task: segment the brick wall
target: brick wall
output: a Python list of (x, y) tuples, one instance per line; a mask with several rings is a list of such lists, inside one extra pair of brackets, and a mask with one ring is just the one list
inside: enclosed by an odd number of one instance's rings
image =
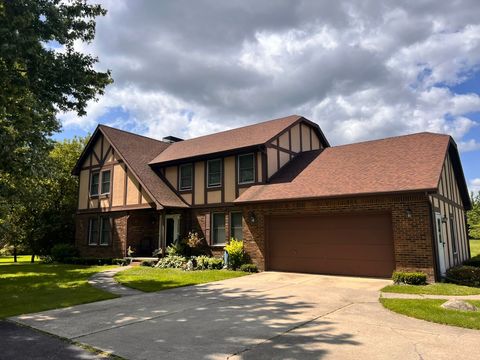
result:
[(141, 255), (152, 256), (151, 252), (158, 247), (158, 215), (155, 211), (149, 210), (138, 210), (133, 211), (102, 213), (102, 216), (110, 216), (112, 225), (111, 234), (111, 243), (107, 246), (94, 246), (88, 245), (88, 226), (90, 218), (98, 216), (100, 214), (76, 214), (76, 221), (75, 245), (83, 257), (94, 257), (101, 258), (106, 257), (123, 258), (127, 253), (128, 246), (130, 246), (138, 253), (134, 255)]
[[(401, 270), (416, 270), (426, 272), (432, 281), (434, 277), (434, 264), (429, 199), (423, 194), (418, 195), (405, 195), (379, 196), (338, 199), (295, 201), (245, 205), (243, 207), (244, 227), (243, 232), (245, 248), (256, 265), (261, 269), (265, 269), (265, 217), (272, 215), (299, 214), (324, 214), (372, 211), (370, 212), (386, 211), (391, 213), (396, 269)], [(249, 214), (252, 210), (257, 218), (253, 225), (249, 220)], [(412, 215), (409, 219), (406, 214), (407, 209), (411, 211)]]

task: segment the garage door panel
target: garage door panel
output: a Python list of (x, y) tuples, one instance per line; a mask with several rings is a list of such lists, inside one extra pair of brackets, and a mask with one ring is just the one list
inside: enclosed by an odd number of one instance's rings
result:
[(268, 268), (275, 270), (335, 274), (373, 276), (391, 276), (394, 266), (393, 243), (392, 239), (391, 218), (389, 214), (339, 214), (328, 216), (307, 216), (273, 217), (269, 220), (268, 235), (269, 260)]

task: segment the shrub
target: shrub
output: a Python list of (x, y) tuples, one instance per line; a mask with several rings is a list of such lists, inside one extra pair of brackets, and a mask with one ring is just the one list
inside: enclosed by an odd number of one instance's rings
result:
[(234, 270), (238, 269), (240, 266), (246, 262), (246, 257), (244, 253), (243, 241), (232, 238), (229, 243), (225, 246), (225, 250), (227, 251), (229, 256), (228, 259), (228, 267)]
[(183, 268), (186, 264), (188, 260), (184, 256), (174, 255), (169, 255), (159, 260), (156, 266), (156, 267), (161, 268)]
[(140, 264), (140, 266), (151, 267), (153, 267), (155, 265), (156, 261), (152, 260), (143, 260)]
[(258, 269), (256, 265), (254, 264), (242, 264), (239, 269), (240, 271), (252, 273), (257, 273), (258, 271)]
[(202, 255), (204, 256), (199, 256), (195, 258), (196, 264), (195, 269), (198, 270), (211, 270), (218, 269), (218, 270), (223, 268), (223, 260), (220, 258), (210, 257), (206, 256)]
[(422, 285), (425, 285), (427, 280), (427, 275), (421, 272), (394, 272), (392, 276), (392, 280), (397, 284)]
[(209, 249), (207, 244), (204, 238), (200, 237), (198, 233), (196, 232), (189, 232), (188, 236), (184, 239), (184, 241), (186, 245), (186, 255), (193, 256), (206, 255), (209, 253)]
[(463, 264), (467, 266), (471, 266), (480, 268), (480, 255), (478, 255), (463, 262)]
[(446, 277), (447, 281), (461, 285), (477, 287), (480, 287), (480, 268), (478, 267), (461, 265), (461, 266), (454, 267), (447, 270)]
[(166, 252), (168, 256), (184, 256), (186, 253), (186, 244), (184, 240), (178, 240), (166, 248)]
[(78, 256), (78, 252), (77, 250), (73, 245), (69, 244), (57, 244), (52, 247), (51, 252), (51, 256), (53, 261), (60, 262), (65, 262), (65, 259), (74, 257)]

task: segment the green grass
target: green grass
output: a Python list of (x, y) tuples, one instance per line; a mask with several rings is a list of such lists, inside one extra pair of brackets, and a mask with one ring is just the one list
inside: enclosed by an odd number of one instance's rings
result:
[(432, 284), (420, 286), (418, 285), (390, 285), (385, 287), (380, 291), (390, 293), (415, 294), (440, 295), (455, 295), (459, 296), (466, 295), (476, 295), (480, 294), (480, 288), (470, 287), (447, 283), (436, 283)]
[[(15, 264), (14, 261), (14, 257), (12, 256), (0, 256), (0, 265), (11, 264)], [(17, 264), (24, 263), (30, 263), (31, 259), (31, 255), (18, 255), (17, 258)], [(40, 260), (37, 256), (35, 259), (35, 261), (39, 261)]]
[(16, 264), (6, 264), (5, 258), (1, 258), (2, 264), (0, 268), (0, 318), (58, 308), (113, 298), (117, 296), (94, 288), (87, 283), (88, 278), (93, 274), (113, 267), (101, 266), (90, 267), (74, 265), (54, 265), (22, 263)]
[(470, 240), (470, 245), (471, 257), (473, 257), (479, 255), (480, 255), (480, 240)]
[(179, 287), (206, 283), (216, 281), (243, 276), (248, 274), (241, 271), (219, 270), (185, 271), (178, 269), (162, 269), (138, 266), (119, 273), (115, 276), (116, 280), (126, 286), (147, 292), (151, 292)]
[[(437, 323), (456, 326), (473, 329), (480, 329), (480, 311), (474, 312), (459, 311), (446, 309), (441, 308), (441, 304), (447, 300), (427, 299), (389, 299), (383, 298), (379, 300), (386, 308), (397, 313), (424, 320)], [(480, 307), (480, 301), (468, 301), (478, 307)]]

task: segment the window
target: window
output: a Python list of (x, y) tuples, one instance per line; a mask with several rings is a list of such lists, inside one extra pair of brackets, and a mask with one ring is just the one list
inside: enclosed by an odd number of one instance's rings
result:
[(223, 213), (214, 213), (212, 216), (212, 245), (224, 245), (225, 243), (226, 238), (225, 225), (225, 214)]
[(207, 163), (207, 187), (212, 187), (221, 186), (222, 170), (222, 160), (220, 159), (216, 159), (214, 160), (209, 160)]
[(97, 245), (98, 243), (98, 235), (99, 237), (98, 230), (98, 218), (91, 218), (89, 221), (89, 229), (88, 244), (91, 245)]
[(248, 154), (244, 155), (238, 155), (238, 183), (241, 184), (251, 183), (254, 182), (255, 173), (254, 166), (255, 161), (254, 160), (254, 154)]
[(99, 176), (100, 176), (99, 172), (93, 172), (92, 174), (91, 172), (90, 187), (90, 195), (92, 196), (96, 196), (98, 195), (99, 185)]
[(110, 192), (110, 185), (111, 171), (109, 170), (102, 172), (101, 192), (101, 194), (109, 194)]
[(111, 230), (110, 225), (110, 221), (109, 217), (100, 217), (100, 245), (109, 245), (110, 241)]
[(239, 213), (231, 213), (230, 230), (230, 236), (238, 240), (242, 240), (243, 238), (242, 217), (242, 213), (238, 212)]
[(191, 190), (192, 188), (193, 169), (192, 164), (186, 164), (180, 166), (180, 171), (179, 182), (180, 180), (179, 189), (182, 190)]
[(457, 254), (457, 241), (455, 228), (455, 224), (454, 220), (453, 215), (451, 215), (449, 221), (450, 219), (451, 242), (452, 240), (452, 250), (454, 254)]

